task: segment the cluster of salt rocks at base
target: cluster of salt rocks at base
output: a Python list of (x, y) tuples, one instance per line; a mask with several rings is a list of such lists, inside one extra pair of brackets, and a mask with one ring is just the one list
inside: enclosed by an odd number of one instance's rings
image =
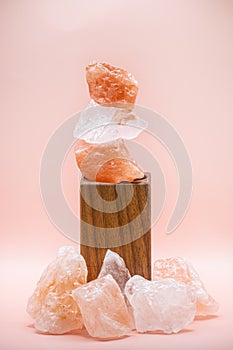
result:
[(84, 326), (90, 335), (98, 339), (115, 339), (129, 334), (131, 330), (135, 329), (140, 332), (162, 331), (166, 333), (176, 333), (184, 328), (194, 320), (195, 315), (208, 315), (214, 313), (218, 310), (218, 304), (206, 291), (196, 272), (186, 260), (181, 258), (159, 259), (155, 261), (154, 266), (153, 281), (149, 281), (138, 275), (131, 277), (123, 259), (116, 253), (108, 250), (105, 257), (99, 276), (96, 280), (87, 283), (87, 268), (84, 258), (71, 247), (62, 247), (59, 251), (57, 257), (44, 271), (33, 294), (28, 301), (27, 311), (35, 320), (34, 326), (40, 333), (63, 334), (72, 331), (81, 330)]

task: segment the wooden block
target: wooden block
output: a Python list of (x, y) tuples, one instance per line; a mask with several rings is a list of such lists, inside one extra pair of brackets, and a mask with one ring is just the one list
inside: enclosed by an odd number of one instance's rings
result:
[(88, 269), (88, 281), (95, 279), (98, 275), (107, 249), (117, 252), (124, 260), (132, 276), (138, 274), (148, 279), (151, 279), (151, 197), (150, 174), (146, 173), (145, 178), (132, 183), (124, 182), (119, 184), (101, 183), (89, 181), (84, 178), (81, 179), (80, 188), (80, 244), (80, 251), (86, 261)]

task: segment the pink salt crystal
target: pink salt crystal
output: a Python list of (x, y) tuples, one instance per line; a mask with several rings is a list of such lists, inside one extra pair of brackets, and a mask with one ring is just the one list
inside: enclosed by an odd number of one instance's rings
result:
[(100, 272), (98, 278), (104, 277), (105, 276), (109, 274), (113, 277), (118, 284), (122, 292), (124, 292), (125, 285), (128, 280), (129, 280), (131, 276), (128, 269), (127, 268), (123, 259), (117, 253), (112, 251), (108, 249), (105, 256)]
[(77, 165), (78, 165), (83, 176), (92, 181), (114, 183), (118, 183), (123, 181), (127, 181), (131, 182), (137, 179), (143, 178), (144, 174), (142, 170), (139, 166), (131, 157), (123, 139), (118, 139), (107, 143), (99, 144), (90, 144), (81, 139), (78, 139), (75, 145), (75, 153)]
[(121, 337), (129, 333), (131, 329), (130, 319), (124, 298), (118, 285), (111, 275), (108, 275), (92, 281), (81, 287), (74, 290), (72, 294), (80, 308), (84, 323), (85, 326), (89, 334), (93, 337), (107, 339)]
[(174, 279), (165, 279), (157, 281), (149, 281), (140, 276), (135, 275), (126, 283), (125, 292), (133, 308), (136, 328), (138, 332), (158, 331), (162, 331), (169, 334), (173, 332), (176, 333), (186, 327), (194, 319), (196, 308), (196, 296), (191, 286), (187, 286), (182, 282), (175, 281)]
[(137, 82), (133, 76), (125, 70), (105, 63), (95, 62), (96, 63), (89, 64), (86, 68), (86, 77), (89, 89), (90, 97), (96, 102), (101, 105), (121, 105), (134, 104), (137, 96), (138, 89)]
[(177, 258), (158, 259), (154, 262), (153, 279), (156, 280), (163, 278), (173, 278), (177, 280), (177, 281), (181, 281), (189, 285), (193, 286), (197, 296), (197, 307), (196, 316), (204, 316), (216, 313), (219, 308), (219, 304), (209, 295), (200, 279), (198, 274), (189, 262), (188, 262), (183, 258), (179, 257)]
[(33, 294), (29, 299), (27, 307), (27, 311), (35, 320), (35, 328), (41, 332), (55, 334), (62, 334), (74, 330), (82, 329), (83, 323), (79, 307), (78, 306), (72, 297), (72, 290), (87, 282), (87, 269), (85, 261), (83, 257), (75, 251), (74, 247), (62, 247), (58, 252), (57, 258), (52, 262), (48, 266), (44, 271), (39, 281)]
[[(113, 277), (118, 284), (123, 294), (124, 294), (125, 283), (131, 278), (129, 271), (126, 266), (124, 260), (117, 253), (112, 251), (108, 249), (105, 256), (100, 272), (98, 278), (101, 278), (109, 274)], [(124, 295), (126, 304), (128, 309), (128, 311), (131, 321), (131, 329), (135, 329), (135, 324), (134, 320), (132, 307), (128, 300), (126, 296)]]

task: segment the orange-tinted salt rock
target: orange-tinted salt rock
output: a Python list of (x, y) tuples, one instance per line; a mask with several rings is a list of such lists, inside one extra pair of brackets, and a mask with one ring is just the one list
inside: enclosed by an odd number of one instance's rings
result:
[(74, 148), (76, 160), (77, 164), (80, 169), (81, 165), (81, 164), (87, 155), (95, 148), (95, 144), (92, 144), (88, 143), (82, 139), (78, 139), (75, 144)]
[(91, 98), (97, 103), (101, 105), (121, 105), (134, 104), (137, 96), (138, 89), (137, 82), (133, 76), (125, 70), (120, 68), (115, 67), (105, 63), (95, 63), (89, 64), (86, 68), (86, 77), (88, 85)]
[(134, 180), (143, 178), (144, 174), (142, 170), (130, 156), (127, 148), (123, 139), (118, 139), (111, 142), (100, 144), (90, 144), (79, 138), (75, 145), (75, 151), (76, 161), (80, 169), (83, 176), (92, 181), (114, 183), (118, 183), (124, 181), (132, 182)]
[(78, 330), (83, 328), (83, 322), (79, 307), (72, 296), (72, 291), (86, 282), (87, 274), (87, 269), (85, 261), (83, 257), (75, 251), (74, 247), (62, 247), (59, 251), (56, 259), (48, 265), (48, 266), (44, 271), (39, 281), (33, 294), (28, 301), (27, 311), (34, 320), (35, 318), (35, 328), (41, 332), (55, 334), (62, 334), (74, 330)]
[(156, 280), (167, 278), (174, 278), (175, 280), (183, 282), (188, 285), (191, 285), (195, 291), (197, 296), (197, 307), (196, 316), (204, 316), (213, 314), (218, 311), (219, 305), (213, 298), (206, 290), (198, 274), (189, 262), (188, 262), (183, 258), (179, 257), (177, 258), (157, 259), (154, 263), (153, 275), (153, 279)]
[(81, 287), (74, 290), (72, 294), (80, 308), (86, 329), (91, 336), (102, 339), (108, 339), (121, 337), (127, 335), (131, 329), (131, 321), (123, 295), (117, 283), (111, 275), (107, 275), (92, 281)]

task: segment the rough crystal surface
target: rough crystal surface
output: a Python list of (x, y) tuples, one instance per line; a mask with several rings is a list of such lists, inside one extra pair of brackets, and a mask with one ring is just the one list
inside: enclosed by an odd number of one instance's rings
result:
[(118, 284), (122, 292), (124, 292), (125, 285), (127, 281), (131, 278), (129, 271), (126, 266), (124, 260), (116, 253), (108, 249), (105, 256), (100, 272), (98, 278), (101, 278), (109, 274), (113, 277)]
[(196, 316), (204, 316), (216, 313), (218, 311), (219, 305), (213, 298), (206, 290), (198, 274), (190, 263), (184, 258), (179, 257), (177, 258), (157, 259), (154, 263), (153, 275), (153, 279), (156, 280), (163, 278), (173, 278), (178, 281), (182, 281), (188, 285), (192, 285), (196, 292), (197, 298), (197, 307)]
[(164, 279), (157, 281), (149, 281), (140, 276), (135, 275), (126, 283), (125, 292), (133, 308), (136, 328), (138, 332), (158, 331), (162, 331), (165, 333), (177, 333), (188, 325), (194, 319), (196, 308), (196, 296), (191, 286), (188, 286), (182, 282), (177, 281), (173, 279)]
[(131, 159), (129, 152), (125, 144), (124, 140), (120, 139), (107, 143), (101, 144), (90, 144), (81, 139), (78, 139), (75, 145), (75, 151), (76, 161), (80, 169), (83, 176), (92, 181), (114, 183), (118, 183), (123, 181), (127, 181), (131, 182), (137, 179), (143, 178), (144, 174), (142, 170), (135, 161)]
[(54, 334), (62, 334), (74, 330), (82, 329), (83, 323), (79, 307), (72, 297), (72, 290), (75, 289), (86, 282), (87, 274), (87, 269), (85, 261), (83, 257), (75, 251), (74, 247), (63, 247), (58, 250), (57, 258), (52, 262), (48, 266), (44, 271), (39, 281), (33, 294), (29, 299), (27, 307), (27, 311), (35, 320), (35, 328), (42, 332)]
[(94, 63), (86, 66), (86, 77), (88, 85), (91, 98), (96, 102), (101, 105), (121, 105), (134, 104), (136, 99), (138, 90), (137, 83), (134, 77), (124, 69), (118, 68), (105, 63)]
[(103, 143), (115, 140), (119, 138), (130, 139), (136, 138), (147, 126), (147, 122), (140, 118), (132, 111), (126, 108), (122, 108), (110, 107), (102, 106), (92, 102), (87, 108), (80, 113), (80, 116), (75, 128), (73, 135), (76, 138), (80, 138), (84, 139), (87, 143)]
[(73, 297), (79, 305), (86, 329), (91, 336), (98, 338), (107, 339), (121, 337), (128, 334), (131, 329), (130, 319), (124, 298), (118, 285), (111, 275), (109, 275), (96, 279), (73, 291)]
[(129, 271), (126, 266), (124, 261), (123, 258), (121, 258), (119, 254), (108, 249), (106, 253), (98, 278), (101, 278), (109, 274), (113, 277), (118, 284), (124, 296), (127, 307), (131, 322), (131, 329), (135, 329), (135, 325), (132, 307), (128, 300), (128, 299), (125, 295), (124, 291), (126, 283), (131, 277)]
[(138, 165), (130, 156), (125, 144), (124, 139), (129, 139), (137, 137), (141, 131), (147, 127), (147, 122), (146, 122), (134, 114), (133, 109), (138, 90), (136, 81), (132, 75), (125, 70), (110, 65), (105, 63), (94, 63), (86, 66), (86, 77), (90, 94), (92, 100), (90, 104), (81, 114), (73, 134), (78, 140), (75, 146), (75, 154), (77, 163), (83, 176), (92, 181), (114, 183), (125, 181), (131, 182), (137, 179), (142, 179), (144, 175), (143, 171)]

